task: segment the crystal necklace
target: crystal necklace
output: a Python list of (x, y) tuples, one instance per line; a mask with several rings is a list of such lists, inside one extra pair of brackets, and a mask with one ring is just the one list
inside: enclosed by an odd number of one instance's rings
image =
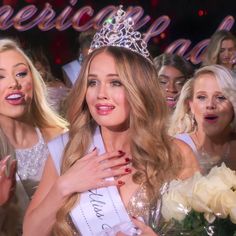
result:
[(201, 166), (205, 169), (209, 170), (211, 168), (216, 165), (220, 164), (229, 158), (230, 150), (230, 144), (228, 141), (224, 146), (224, 151), (220, 154), (209, 154), (205, 149), (203, 144), (201, 147), (199, 140), (199, 138), (195, 132), (194, 137), (195, 135), (195, 140), (198, 152), (198, 157), (200, 165)]
[(208, 157), (212, 156), (212, 159), (214, 159), (214, 157), (218, 157), (216, 156), (221, 157), (218, 159), (220, 159), (219, 161), (223, 162), (225, 160), (229, 158), (230, 150), (230, 145), (229, 143), (225, 144), (227, 145), (227, 147), (223, 153), (219, 155), (210, 155), (204, 148), (203, 146), (201, 147), (199, 151), (200, 151), (201, 154), (204, 158), (204, 156), (210, 158)]
[(38, 139), (38, 143), (33, 146), (34, 147), (23, 149), (17, 149), (15, 150), (16, 154), (17, 164), (17, 171), (22, 180), (24, 180), (30, 177), (32, 177), (37, 176), (37, 175), (41, 169), (44, 164), (46, 159), (49, 154), (49, 152), (46, 144), (39, 129), (40, 128), (35, 128), (37, 133)]

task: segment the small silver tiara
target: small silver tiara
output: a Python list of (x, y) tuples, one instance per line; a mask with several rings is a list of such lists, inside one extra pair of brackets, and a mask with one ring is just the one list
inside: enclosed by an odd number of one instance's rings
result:
[(134, 27), (134, 20), (130, 17), (126, 18), (126, 11), (122, 10), (122, 6), (120, 6), (116, 13), (112, 18), (108, 18), (104, 23), (100, 31), (95, 34), (89, 50), (89, 54), (96, 49), (107, 46), (123, 47), (132, 51), (139, 54), (145, 58), (152, 64), (154, 63), (150, 59), (150, 55), (147, 49), (147, 43), (143, 40), (140, 32), (134, 30), (133, 25)]

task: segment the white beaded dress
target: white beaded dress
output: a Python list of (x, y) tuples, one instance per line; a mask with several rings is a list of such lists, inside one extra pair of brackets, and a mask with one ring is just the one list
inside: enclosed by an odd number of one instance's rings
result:
[[(49, 152), (46, 144), (38, 127), (35, 128), (38, 137), (38, 141), (35, 145), (30, 148), (22, 149), (15, 149), (16, 154), (17, 166), (17, 170), (16, 179), (17, 181), (16, 188), (17, 204), (19, 208), (20, 214), (20, 221), (22, 221), (24, 214), (29, 203), (38, 185), (41, 178), (46, 160), (49, 154)], [(19, 223), (22, 224), (22, 222)]]
[(38, 137), (38, 142), (33, 147), (25, 149), (17, 149), (15, 150), (16, 154), (17, 164), (17, 172), (19, 179), (21, 182), (29, 198), (31, 198), (36, 189), (41, 178), (45, 162), (49, 154), (49, 152), (46, 144), (43, 139), (42, 135), (38, 127), (36, 130)]

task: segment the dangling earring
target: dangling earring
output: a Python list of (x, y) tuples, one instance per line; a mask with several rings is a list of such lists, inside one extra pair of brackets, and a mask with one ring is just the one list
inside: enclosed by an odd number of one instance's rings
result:
[(83, 56), (81, 52), (79, 55), (79, 56), (78, 60), (81, 65), (83, 61)]
[(189, 114), (190, 124), (191, 122), (191, 126), (193, 129), (196, 125), (197, 124), (195, 118), (194, 114), (192, 112)]

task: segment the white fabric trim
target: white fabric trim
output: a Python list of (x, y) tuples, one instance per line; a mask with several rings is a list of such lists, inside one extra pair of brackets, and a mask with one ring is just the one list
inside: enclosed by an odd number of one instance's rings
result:
[[(120, 197), (120, 195), (116, 186), (104, 187), (106, 188), (95, 189), (85, 192), (80, 195), (80, 200), (78, 204), (73, 208), (70, 214), (73, 222), (78, 231), (84, 236), (114, 236), (120, 231), (129, 235), (135, 235), (136, 230), (131, 221)], [(53, 140), (48, 143), (48, 147), (52, 158), (59, 174), (60, 174), (61, 162), (62, 161), (64, 148), (69, 138), (67, 132)], [(105, 149), (102, 138), (100, 132), (99, 127), (97, 127), (95, 134), (93, 138), (93, 142), (89, 149), (90, 153), (94, 147), (98, 148), (99, 154), (105, 153)], [(113, 180), (113, 178), (109, 178), (106, 180)]]
[(52, 159), (53, 159), (55, 167), (58, 172), (58, 173), (60, 176), (61, 164), (63, 156), (64, 149), (69, 139), (68, 132), (65, 133), (57, 137), (49, 142), (48, 143), (48, 148)]
[[(95, 235), (99, 236), (104, 235), (117, 235), (112, 228), (117, 225), (122, 225), (125, 223), (130, 224), (131, 231), (133, 227), (130, 219), (121, 199), (118, 190), (116, 186), (104, 187), (106, 188), (95, 189), (82, 193), (80, 197), (80, 201), (78, 205), (72, 210), (70, 214), (73, 221), (75, 225), (82, 235), (91, 236)], [(89, 150), (91, 150), (95, 147), (97, 147), (100, 154), (104, 153), (105, 149), (102, 138), (100, 132), (99, 127), (97, 127), (93, 140), (93, 144), (91, 146)], [(115, 178), (110, 178), (106, 180), (112, 180)], [(123, 229), (118, 229), (121, 231)]]
[(196, 146), (191, 137), (188, 133), (181, 133), (183, 134), (179, 134), (175, 135), (176, 138), (181, 140), (187, 144), (191, 147), (194, 153), (197, 153), (197, 149)]

